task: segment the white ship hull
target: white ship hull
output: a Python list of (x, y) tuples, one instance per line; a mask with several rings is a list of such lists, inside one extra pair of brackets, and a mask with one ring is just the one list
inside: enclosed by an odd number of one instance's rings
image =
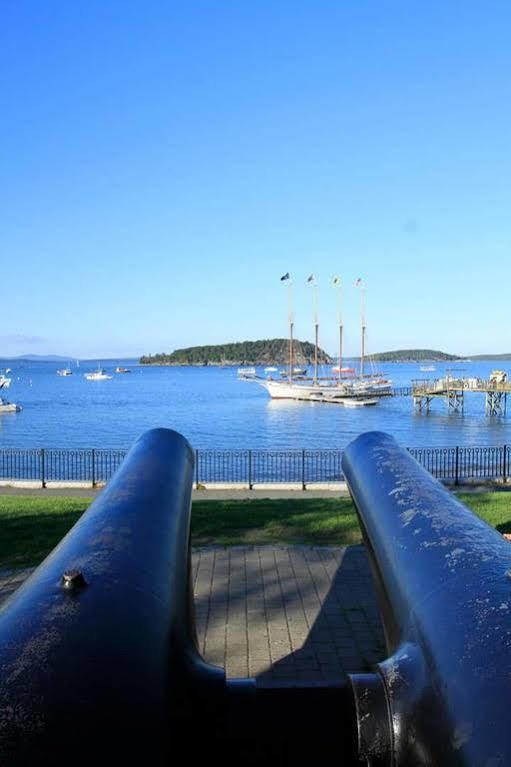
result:
[(360, 393), (354, 390), (351, 384), (336, 384), (327, 386), (302, 384), (279, 381), (268, 381), (258, 380), (257, 382), (265, 388), (273, 399), (290, 399), (315, 402), (319, 401), (336, 403), (350, 407), (373, 405), (377, 404), (378, 400), (374, 398), (370, 399), (364, 391)]

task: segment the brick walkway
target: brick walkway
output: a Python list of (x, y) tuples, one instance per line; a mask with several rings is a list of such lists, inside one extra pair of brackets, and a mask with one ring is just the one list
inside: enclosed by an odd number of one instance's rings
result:
[[(368, 670), (374, 662), (384, 657), (383, 637), (365, 547), (249, 546), (245, 547), (203, 549), (194, 551), (192, 560), (197, 624), (200, 648), (207, 661), (225, 667), (228, 677), (256, 677), (260, 685), (269, 686), (291, 684), (297, 681), (340, 681), (348, 672)], [(0, 578), (0, 602), (12, 594), (32, 570), (22, 570)]]

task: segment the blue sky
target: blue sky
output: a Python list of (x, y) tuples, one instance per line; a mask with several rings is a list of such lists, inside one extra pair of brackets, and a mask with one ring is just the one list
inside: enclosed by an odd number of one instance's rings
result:
[(319, 277), (320, 343), (331, 353), (336, 349), (336, 296), (328, 281), (337, 272), (345, 282), (346, 352), (358, 353), (358, 297), (352, 283), (361, 276), (367, 286), (368, 351), (424, 346), (463, 354), (510, 351), (511, 137), (511, 6), (507, 3), (365, 0), (306, 2), (295, 0), (222, 1), (98, 0), (72, 4), (63, 0), (6, 0), (0, 30), (0, 200), (1, 210), (0, 355), (51, 352), (85, 357), (128, 356), (201, 344), (287, 335), (287, 296), (279, 277), (289, 270), (295, 282), (296, 336), (313, 339), (311, 297), (305, 280), (312, 271)]

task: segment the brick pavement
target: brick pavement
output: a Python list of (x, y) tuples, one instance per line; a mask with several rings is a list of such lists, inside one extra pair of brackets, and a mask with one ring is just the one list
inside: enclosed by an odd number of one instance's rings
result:
[[(201, 651), (208, 662), (225, 667), (228, 677), (255, 676), (261, 686), (279, 686), (301, 682), (340, 681), (348, 672), (368, 670), (374, 662), (384, 657), (383, 636), (366, 552), (363, 546), (336, 547), (284, 546), (245, 546), (228, 548), (212, 547), (195, 550), (192, 557), (197, 629)], [(29, 569), (4, 573), (0, 578), (0, 602), (9, 597), (30, 573)]]

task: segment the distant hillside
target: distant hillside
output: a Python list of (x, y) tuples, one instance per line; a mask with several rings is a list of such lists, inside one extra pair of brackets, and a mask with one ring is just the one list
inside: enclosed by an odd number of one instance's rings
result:
[(408, 349), (404, 350), (398, 350), (379, 353), (368, 355), (372, 360), (382, 362), (411, 362), (434, 361), (450, 361), (464, 359), (456, 355), (449, 354), (439, 351), (427, 349)]
[(71, 356), (47, 355), (28, 354), (14, 357), (0, 357), (0, 359), (8, 361), (20, 361), (43, 362), (61, 362), (68, 361), (75, 358)]
[(498, 354), (493, 354), (473, 355), (469, 357), (472, 360), (486, 360), (490, 361), (501, 360), (511, 360), (511, 351), (510, 353)]
[[(289, 364), (289, 340), (280, 338), (205, 346), (199, 346), (175, 350), (170, 354), (164, 353), (140, 357), (140, 364), (151, 365), (196, 365), (200, 366), (209, 365), (217, 366), (224, 365), (268, 365)], [(314, 345), (310, 342), (295, 340), (294, 345), (294, 360), (297, 365), (309, 365), (314, 363)], [(332, 362), (332, 358), (322, 349), (318, 349), (318, 360), (320, 364), (328, 364)]]

